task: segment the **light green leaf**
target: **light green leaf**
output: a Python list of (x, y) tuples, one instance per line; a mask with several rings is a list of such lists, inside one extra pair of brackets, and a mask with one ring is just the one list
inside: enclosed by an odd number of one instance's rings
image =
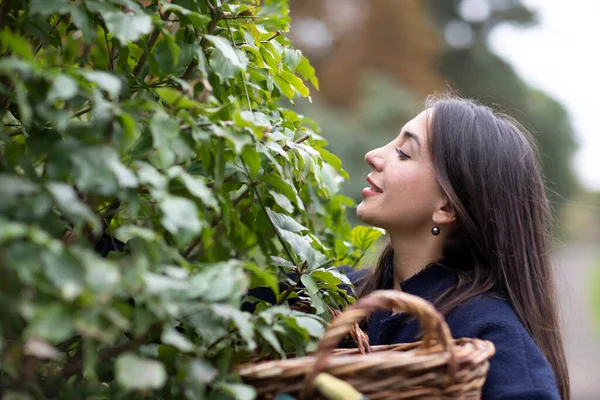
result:
[(240, 311), (239, 309), (223, 304), (215, 304), (211, 307), (214, 313), (224, 318), (232, 320), (238, 329), (241, 336), (248, 345), (249, 349), (252, 351), (256, 348), (256, 344), (254, 336), (254, 327), (250, 319), (252, 315), (246, 312)]
[[(93, 43), (96, 35), (96, 28), (92, 17), (84, 6), (73, 3), (70, 5), (71, 13), (71, 17), (75, 25), (80, 29), (83, 34), (85, 43), (89, 45), (89, 44)], [(48, 3), (50, 3), (44, 0), (39, 0)]]
[(315, 70), (310, 64), (310, 63), (306, 57), (302, 56), (302, 59), (297, 67), (297, 71), (305, 80), (309, 80), (318, 91), (319, 89), (319, 83), (317, 78), (315, 75)]
[(26, 195), (31, 195), (39, 190), (39, 186), (25, 178), (14, 174), (0, 173), (0, 196), (4, 201), (11, 200), (19, 196)]
[(207, 384), (213, 382), (216, 377), (218, 376), (218, 372), (213, 366), (202, 360), (192, 360), (188, 367), (188, 376), (192, 379), (203, 384)]
[(97, 84), (99, 88), (106, 91), (112, 98), (116, 98), (122, 90), (122, 84), (120, 79), (114, 75), (110, 73), (103, 71), (82, 71), (84, 77), (89, 81)]
[(252, 400), (256, 398), (256, 389), (251, 386), (242, 384), (230, 383), (222, 383), (218, 386), (218, 390), (231, 396), (236, 400)]
[(357, 226), (351, 231), (352, 242), (354, 246), (358, 249), (362, 250), (366, 250), (370, 248), (374, 243), (384, 232), (384, 231), (379, 228), (363, 226)]
[(304, 285), (307, 291), (310, 295), (314, 295), (318, 293), (319, 290), (317, 285), (312, 276), (308, 275), (309, 274), (305, 274), (301, 276), (301, 281)]
[(294, 220), (294, 219), (287, 215), (275, 212), (268, 208), (267, 209), (267, 213), (274, 223), (277, 228), (296, 233), (299, 232), (305, 231), (308, 229)]
[(86, 5), (90, 11), (100, 13), (109, 31), (120, 41), (122, 45), (126, 45), (130, 41), (137, 41), (144, 35), (149, 34), (152, 30), (153, 26), (151, 17), (145, 14), (131, 15), (112, 6), (104, 3), (92, 2), (88, 2)]
[(281, 78), (287, 81), (301, 96), (305, 97), (309, 96), (310, 92), (308, 88), (304, 84), (301, 79), (296, 76), (288, 71), (283, 70), (279, 73)]
[(160, 201), (159, 204), (162, 214), (161, 223), (168, 231), (177, 236), (181, 231), (194, 234), (199, 233), (202, 228), (202, 224), (198, 216), (198, 212), (194, 203), (186, 198), (169, 195)]
[(283, 358), (287, 357), (286, 356), (275, 334), (271, 328), (263, 326), (258, 326), (257, 330), (260, 336)]
[(74, 331), (73, 317), (65, 307), (59, 304), (54, 303), (37, 310), (36, 317), (32, 322), (28, 330), (28, 337), (38, 337), (46, 340), (52, 343), (56, 343), (67, 339), (73, 335)]
[(19, 56), (29, 61), (32, 61), (34, 57), (33, 52), (29, 43), (24, 37), (16, 34), (11, 31), (8, 26), (5, 26), (3, 31), (0, 31), (0, 43), (3, 48), (10, 50), (13, 55)]
[(309, 242), (304, 237), (289, 231), (280, 229), (280, 234), (285, 241), (291, 246), (293, 252), (296, 256), (296, 261), (299, 262), (308, 261), (309, 268), (312, 270), (322, 263), (326, 258), (323, 254), (312, 248)]
[(75, 80), (69, 76), (65, 74), (60, 74), (54, 81), (50, 89), (46, 98), (48, 102), (53, 102), (60, 99), (69, 100), (76, 96), (79, 88)]
[(271, 271), (265, 270), (260, 268), (254, 264), (250, 263), (246, 263), (245, 269), (249, 272), (250, 278), (250, 284), (249, 288), (251, 289), (259, 287), (267, 287), (273, 290), (276, 295), (279, 293), (279, 289), (278, 284), (277, 275)]
[(174, 329), (172, 328), (164, 328), (161, 335), (161, 339), (162, 343), (172, 346), (185, 353), (193, 351), (195, 349), (195, 345), (191, 342), (183, 335)]
[(269, 189), (269, 193), (273, 198), (278, 206), (285, 210), (287, 212), (291, 214), (294, 210), (294, 206), (293, 205), (285, 195), (279, 193)]
[(125, 389), (139, 390), (158, 389), (162, 388), (165, 384), (167, 380), (167, 373), (164, 365), (160, 362), (152, 359), (140, 357), (132, 353), (124, 353), (117, 358), (115, 365), (115, 373), (117, 382)]
[(349, 179), (348, 173), (342, 169), (342, 161), (338, 157), (331, 153), (327, 150), (323, 148), (317, 148), (317, 150), (323, 159), (325, 161), (328, 163), (345, 178)]
[(69, 10), (69, 2), (65, 0), (55, 0), (51, 1), (43, 0), (31, 0), (30, 7), (30, 12), (32, 16), (38, 14), (44, 16), (48, 16), (56, 13), (61, 14), (67, 13)]
[(293, 312), (292, 315), (295, 319), (296, 323), (307, 331), (309, 335), (315, 338), (321, 338), (325, 331), (324, 321), (315, 316), (303, 313), (297, 312)]
[(49, 192), (53, 197), (61, 211), (66, 215), (72, 218), (77, 222), (87, 222), (91, 224), (93, 230), (97, 230), (101, 227), (101, 223), (99, 219), (88, 206), (79, 199), (78, 196), (73, 187), (65, 183), (55, 182), (57, 183), (48, 183), (46, 186)]
[(183, 183), (191, 194), (201, 200), (203, 204), (216, 210), (219, 210), (219, 205), (211, 190), (201, 178), (195, 177), (187, 173), (184, 169), (179, 166), (174, 166), (169, 169), (168, 174), (169, 178), (179, 178)]
[(240, 56), (243, 52), (236, 51), (228, 40), (222, 37), (211, 35), (204, 35), (204, 37), (212, 43), (215, 47), (230, 63), (241, 71), (245, 71), (246, 67), (248, 63), (248, 59), (244, 56)]

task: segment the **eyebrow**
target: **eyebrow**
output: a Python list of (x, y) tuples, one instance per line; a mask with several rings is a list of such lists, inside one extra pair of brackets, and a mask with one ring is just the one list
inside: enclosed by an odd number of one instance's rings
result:
[(419, 149), (421, 146), (420, 140), (419, 138), (416, 134), (409, 131), (404, 131), (404, 132), (400, 134), (407, 138), (411, 138), (416, 141), (417, 145), (418, 143)]

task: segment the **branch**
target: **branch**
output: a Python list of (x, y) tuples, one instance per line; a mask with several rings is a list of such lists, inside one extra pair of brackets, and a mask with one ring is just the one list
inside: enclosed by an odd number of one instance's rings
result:
[[(130, 341), (118, 346), (102, 350), (99, 355), (99, 360), (105, 360), (116, 357), (124, 352), (136, 350), (140, 346), (149, 342), (153, 333), (160, 329), (161, 325), (157, 323), (150, 328), (145, 334), (137, 337)], [(69, 377), (76, 374), (80, 374), (83, 366), (83, 361), (81, 358), (74, 360), (63, 368), (62, 373), (62, 377)]]
[[(206, 2), (211, 14), (211, 20), (208, 26), (206, 34), (212, 35), (222, 15), (219, 12), (211, 3), (210, 0), (206, 0)], [(188, 66), (185, 71), (182, 78), (185, 80), (190, 80), (194, 70), (198, 64), (198, 62), (195, 58)], [(200, 45), (204, 53), (206, 53), (206, 49), (209, 43), (205, 36), (203, 36), (200, 42)]]
[[(137, 77), (147, 60), (148, 56), (152, 50), (156, 42), (161, 31), (159, 28), (155, 28), (150, 37), (147, 43), (146, 49), (143, 53), (133, 69), (132, 74)], [(161, 19), (164, 21), (168, 20), (171, 14), (171, 11), (167, 11), (167, 12), (161, 15)]]
[(283, 31), (282, 30), (278, 30), (266, 39), (264, 40), (266, 41), (270, 41), (274, 39), (279, 36), (283, 35)]
[(284, 303), (285, 301), (289, 296), (297, 287), (301, 279), (302, 275), (306, 272), (307, 266), (307, 260), (306, 262), (305, 260), (300, 269), (297, 269), (294, 284), (290, 285), (286, 291), (285, 291), (277, 302), (276, 305), (280, 305)]
[(87, 113), (88, 112), (92, 110), (92, 108), (91, 106), (87, 106), (74, 113), (71, 118), (75, 118)]

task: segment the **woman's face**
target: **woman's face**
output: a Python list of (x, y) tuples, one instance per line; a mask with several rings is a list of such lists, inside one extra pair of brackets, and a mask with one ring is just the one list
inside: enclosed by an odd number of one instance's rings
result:
[(421, 230), (430, 231), (434, 224), (433, 217), (434, 211), (442, 204), (443, 198), (442, 191), (436, 179), (428, 148), (428, 129), (431, 116), (431, 108), (422, 112), (403, 127), (399, 135), (386, 145), (369, 151), (365, 156), (365, 160), (373, 170), (367, 177), (369, 187), (362, 190), (363, 198), (357, 209), (357, 217), (365, 223), (385, 229), (390, 233), (399, 232), (407, 232), (416, 233)]

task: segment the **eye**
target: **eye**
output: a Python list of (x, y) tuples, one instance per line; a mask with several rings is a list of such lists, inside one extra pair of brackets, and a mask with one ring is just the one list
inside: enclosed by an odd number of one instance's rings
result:
[(395, 149), (398, 154), (399, 158), (403, 160), (406, 159), (410, 159), (411, 157), (400, 149), (401, 148), (395, 148)]

